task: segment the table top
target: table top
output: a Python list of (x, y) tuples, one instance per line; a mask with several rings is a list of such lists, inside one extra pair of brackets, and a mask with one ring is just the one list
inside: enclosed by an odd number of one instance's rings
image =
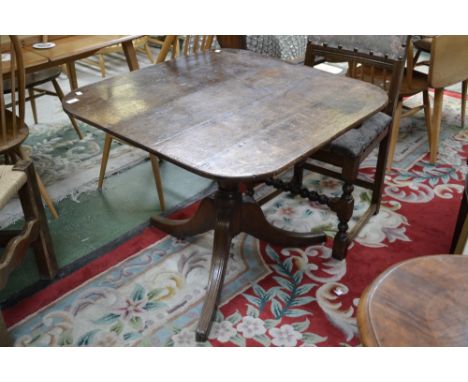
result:
[(375, 280), (361, 298), (358, 313), (358, 322), (363, 344), (369, 346), (468, 346), (468, 257), (459, 255), (436, 255), (416, 258), (400, 263), (390, 268)]
[[(23, 49), (23, 56), (24, 64), (26, 71), (30, 71), (31, 69), (44, 66), (48, 64), (48, 59), (34, 52)], [(10, 58), (2, 60), (2, 73), (8, 73), (10, 70)]]
[(346, 130), (358, 125), (365, 119), (383, 108), (388, 100), (387, 94), (377, 86), (349, 78), (333, 75), (313, 68), (293, 65), (248, 51), (226, 49), (182, 57), (80, 88), (78, 96), (74, 91), (65, 98), (63, 106), (66, 111), (81, 120), (202, 176), (224, 181), (261, 180), (279, 173), (295, 164)]

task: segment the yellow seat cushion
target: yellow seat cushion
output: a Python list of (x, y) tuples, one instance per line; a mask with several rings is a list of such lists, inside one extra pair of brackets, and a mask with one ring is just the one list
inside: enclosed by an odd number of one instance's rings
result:
[(26, 174), (22, 171), (14, 171), (12, 165), (0, 165), (0, 209), (2, 209), (8, 202), (11, 199), (17, 194), (19, 190), (26, 182), (27, 178)]

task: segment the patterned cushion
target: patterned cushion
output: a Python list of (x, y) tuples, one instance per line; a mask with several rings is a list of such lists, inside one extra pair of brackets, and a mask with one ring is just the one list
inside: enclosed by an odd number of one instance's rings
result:
[(388, 56), (388, 58), (396, 60), (404, 55), (406, 47), (404, 45), (408, 36), (398, 35), (334, 35), (313, 35), (308, 37), (309, 41), (316, 45), (326, 44), (330, 47), (336, 48), (340, 45), (344, 50), (353, 51), (356, 49), (360, 52), (365, 53), (373, 52), (376, 56)]
[(307, 42), (307, 35), (247, 35), (246, 38), (247, 49), (261, 54), (285, 60), (293, 60), (304, 56)]
[(379, 112), (367, 120), (358, 128), (352, 129), (334, 140), (328, 145), (327, 150), (331, 151), (340, 155), (354, 159), (364, 152), (387, 127), (389, 127), (391, 121), (391, 117), (384, 113)]
[(13, 171), (13, 165), (0, 165), (0, 209), (4, 207), (10, 199), (14, 197), (17, 193), (20, 188), (26, 183), (27, 179), (25, 172), (21, 171)]

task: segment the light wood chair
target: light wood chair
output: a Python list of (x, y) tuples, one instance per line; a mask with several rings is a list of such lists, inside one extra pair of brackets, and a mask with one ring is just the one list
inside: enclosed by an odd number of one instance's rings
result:
[[(20, 161), (14, 165), (0, 165), (0, 211), (11, 198), (18, 194), (23, 210), (25, 221), (23, 228), (19, 230), (0, 231), (0, 247), (6, 248), (0, 258), (0, 289), (4, 288), (12, 271), (20, 265), (30, 247), (33, 249), (37, 265), (42, 276), (50, 280), (57, 274), (57, 264), (41, 199), (36, 176), (32, 162), (28, 161)], [(12, 344), (8, 333), (0, 310), (0, 346), (7, 346)]]
[[(97, 62), (88, 58), (81, 59), (80, 61), (88, 65), (95, 66), (99, 68), (101, 75), (104, 78), (106, 74), (105, 55), (116, 53), (122, 53), (123, 51), (121, 44), (111, 46), (107, 47), (100, 50), (95, 54), (98, 60)], [(149, 36), (144, 36), (134, 40), (133, 44), (137, 51), (140, 51), (145, 53), (151, 63), (154, 63), (154, 59), (153, 54), (151, 50), (150, 44), (150, 40)]]
[[(158, 196), (160, 205), (161, 211), (165, 211), (165, 201), (162, 183), (160, 172), (159, 159), (155, 155), (151, 154), (149, 156), (155, 181)], [(100, 170), (98, 182), (98, 189), (102, 190), (103, 185), (111, 148), (113, 140), (118, 140), (117, 138), (109, 134), (106, 134), (103, 149), (103, 153)], [(119, 141), (123, 144), (125, 142)]]
[(462, 35), (455, 36), (445, 35), (433, 36), (430, 46), (425, 46), (430, 48), (429, 77), (429, 84), (434, 90), (434, 101), (433, 114), (431, 124), (432, 129), (431, 134), (432, 138), (430, 154), (430, 162), (434, 164), (437, 159), (438, 148), (440, 139), (440, 133), (443, 103), (444, 88), (462, 82), (462, 111), (461, 113), (462, 127), (464, 127), (468, 81), (468, 36)]
[[(433, 37), (437, 36), (421, 36), (421, 38), (414, 41), (414, 45), (416, 49), (415, 62), (415, 66), (420, 66), (424, 65), (430, 68), (431, 61), (427, 60), (419, 61), (419, 58), (422, 52), (431, 53), (432, 47)], [(461, 84), (461, 128), (463, 129), (465, 125), (466, 107), (468, 84), (468, 79), (464, 79)]]
[[(214, 36), (185, 36), (183, 39), (183, 45), (182, 50), (185, 55), (205, 51), (213, 46)], [(180, 44), (181, 36), (169, 35), (164, 39), (159, 55), (156, 60), (156, 63), (164, 62), (169, 52), (172, 51), (172, 57), (175, 58), (181, 53)], [(103, 184), (111, 147), (112, 143), (116, 138), (109, 134), (106, 133), (104, 145), (98, 184), (98, 188), (102, 189)], [(165, 209), (165, 203), (162, 183), (160, 175), (159, 160), (155, 155), (150, 154), (150, 159), (154, 176), (161, 209), (163, 212)]]
[[(172, 58), (176, 58), (180, 53), (182, 51), (184, 55), (195, 54), (200, 52), (204, 52), (212, 48), (215, 40), (215, 35), (202, 35), (204, 36), (194, 35), (196, 36), (188, 35), (184, 36), (168, 35), (166, 37), (156, 60), (156, 63), (160, 63), (166, 60), (167, 56), (170, 50), (172, 53)], [(180, 48), (180, 43), (182, 39), (182, 48)]]
[[(323, 57), (326, 61), (341, 62), (351, 62), (357, 70), (365, 67), (371, 78), (382, 80), (382, 85), (388, 93), (389, 101), (384, 110), (372, 116), (353, 129), (338, 137), (310, 157), (313, 161), (308, 160), (295, 166), (293, 180), (286, 184), (280, 180), (273, 179), (266, 183), (274, 187), (325, 205), (337, 214), (339, 222), (337, 232), (334, 238), (332, 256), (337, 259), (345, 259), (349, 245), (372, 215), (379, 212), (385, 176), (385, 170), (390, 141), (398, 122), (397, 114), (401, 109), (400, 94), (406, 50), (407, 36), (309, 36), (305, 59), (305, 66), (314, 66), (317, 61), (316, 57)], [(343, 180), (342, 193), (341, 197), (330, 197), (302, 187), (304, 169)], [(354, 205), (353, 190), (355, 184), (373, 191), (370, 206), (355, 224), (352, 230), (348, 231), (348, 224), (353, 214)], [(373, 182), (359, 177), (359, 166), (376, 147), (380, 147)], [(329, 164), (339, 167), (339, 171), (331, 170)], [(360, 74), (361, 79), (368, 80), (365, 76)], [(371, 75), (381, 73), (381, 77)]]
[[(2, 50), (2, 54), (9, 55), (9, 60), (0, 60), (0, 73), (2, 73), (2, 81), (0, 81), (0, 155), (4, 155), (6, 163), (15, 164), (19, 159), (26, 160), (26, 153), (21, 149), (21, 145), (29, 135), (29, 130), (24, 120), (25, 112), (25, 91), (26, 79), (20, 42), (17, 36), (10, 36), (11, 42), (9, 51)], [(37, 181), (41, 194), (48, 206), (50, 211), (54, 218), (58, 218), (58, 214), (39, 176), (38, 175)], [(8, 88), (18, 90), (9, 93), (11, 100), (11, 110), (6, 107), (7, 103), (5, 99), (4, 86), (7, 81), (9, 83)], [(3, 49), (6, 44), (2, 44)]]
[[(123, 144), (128, 144), (122, 141), (115, 137), (109, 134), (105, 134), (105, 137), (103, 149), (103, 153), (100, 170), (98, 182), (98, 189), (102, 191), (103, 184), (104, 182), (106, 169), (110, 154), (111, 147), (113, 140), (117, 140)], [(151, 164), (156, 187), (161, 210), (161, 211), (165, 211), (165, 201), (162, 183), (160, 172), (159, 159), (155, 155), (151, 154), (149, 156)]]
[[(55, 96), (62, 102), (64, 97), (64, 93), (57, 79), (62, 71), (61, 66), (44, 69), (38, 71), (26, 73), (26, 89), (28, 92), (28, 96), (25, 100), (30, 102), (34, 123), (38, 124), (38, 114), (36, 104), (36, 99), (44, 95)], [(48, 36), (42, 35), (36, 35), (34, 36), (20, 36), (19, 38), (22, 46), (30, 46), (37, 42), (48, 42)], [(66, 114), (79, 138), (82, 139), (83, 137), (82, 133), (75, 118)], [(5, 94), (11, 92), (9, 81), (5, 79), (3, 89)], [(55, 92), (39, 87), (42, 85), (47, 83), (51, 82), (54, 88)], [(7, 105), (9, 108), (11, 105)]]
[[(407, 63), (401, 85), (394, 118), (387, 163), (387, 168), (391, 169), (395, 153), (400, 126), (400, 122), (402, 118), (409, 117), (415, 114), (421, 110), (424, 110), (425, 118), (425, 124), (428, 136), (429, 151), (432, 143), (431, 132), (431, 111), (429, 93), (429, 82), (427, 74), (415, 71), (414, 58), (414, 50), (412, 40), (407, 44)], [(388, 87), (388, 83), (391, 73), (385, 70), (374, 70), (370, 67), (350, 62), (349, 68), (347, 74), (348, 76), (369, 82), (380, 86), (385, 89)], [(404, 102), (405, 98), (411, 97), (421, 92), (423, 96), (423, 104), (415, 107), (407, 107)]]

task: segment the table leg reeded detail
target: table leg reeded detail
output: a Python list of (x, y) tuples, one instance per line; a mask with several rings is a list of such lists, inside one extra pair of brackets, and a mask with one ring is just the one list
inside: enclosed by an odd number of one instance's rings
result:
[(176, 237), (184, 237), (199, 234), (214, 229), (213, 255), (210, 269), (206, 296), (201, 315), (196, 331), (196, 341), (206, 341), (211, 327), (212, 321), (218, 302), (224, 279), (232, 239), (242, 231), (273, 244), (288, 246), (303, 246), (323, 243), (327, 237), (323, 234), (298, 233), (285, 231), (271, 225), (266, 219), (260, 207), (253, 199), (248, 197), (244, 198), (239, 189), (239, 185), (234, 183), (218, 183), (219, 189), (214, 195), (203, 199), (197, 211), (192, 218), (179, 221), (160, 217), (153, 217), (150, 222), (158, 228)]

